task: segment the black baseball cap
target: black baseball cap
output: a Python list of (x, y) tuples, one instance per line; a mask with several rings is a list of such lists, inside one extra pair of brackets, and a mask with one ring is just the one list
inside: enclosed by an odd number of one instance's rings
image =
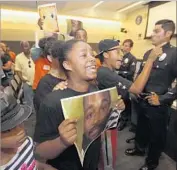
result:
[(18, 125), (19, 125), (27, 119), (30, 115), (32, 111), (32, 110), (29, 106), (25, 105), (20, 105), (17, 101), (17, 100), (14, 96), (14, 95), (13, 91), (11, 87), (7, 87), (0, 91), (0, 99), (1, 117), (1, 132), (2, 132), (13, 129), (14, 128)]
[(99, 54), (97, 55), (99, 55), (105, 52), (110, 50), (115, 47), (119, 46), (119, 42), (121, 42), (119, 40), (107, 39), (103, 39), (105, 40), (101, 40), (98, 45), (99, 50)]

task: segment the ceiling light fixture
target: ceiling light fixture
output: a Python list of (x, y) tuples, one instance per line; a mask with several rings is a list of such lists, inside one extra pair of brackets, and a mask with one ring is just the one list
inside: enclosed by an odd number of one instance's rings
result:
[(99, 1), (99, 2), (95, 4), (92, 8), (95, 8), (102, 4), (104, 1)]
[[(27, 11), (10, 10), (8, 9), (1, 9), (1, 19), (2, 21), (19, 22), (27, 22), (29, 25), (29, 21), (31, 23), (36, 23), (39, 18), (39, 14), (37, 12)], [(58, 19), (59, 23), (61, 22), (65, 22), (65, 20), (69, 19), (73, 19), (92, 24), (95, 23), (112, 24), (116, 24), (120, 25), (122, 23), (116, 20), (107, 20), (94, 18), (84, 17), (76, 16), (62, 15), (58, 15)], [(12, 15), (14, 18), (16, 19), (12, 19)]]
[(119, 10), (116, 12), (122, 12), (132, 8), (139, 5), (144, 3), (146, 1), (141, 1), (134, 3), (130, 5)]

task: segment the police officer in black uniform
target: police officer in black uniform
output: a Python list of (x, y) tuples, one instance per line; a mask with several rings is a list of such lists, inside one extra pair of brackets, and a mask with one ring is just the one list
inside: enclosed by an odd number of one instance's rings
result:
[[(140, 100), (140, 107), (141, 111), (138, 117), (138, 121), (135, 140), (135, 148), (126, 150), (125, 153), (130, 156), (137, 155), (144, 155), (147, 148), (148, 148), (148, 154), (144, 165), (139, 170), (154, 170), (158, 166), (159, 162), (159, 158), (164, 148), (165, 144), (166, 135), (168, 120), (168, 108), (171, 103), (176, 97), (176, 89), (169, 90), (173, 81), (177, 76), (177, 48), (171, 45), (170, 42), (175, 30), (175, 25), (173, 21), (165, 19), (156, 22), (155, 27), (153, 31), (152, 38), (152, 45), (157, 46), (163, 44), (162, 48), (163, 54), (159, 57), (157, 59), (154, 63), (149, 79), (144, 89), (144, 93), (140, 97), (139, 102)], [(145, 53), (142, 66), (146, 61), (151, 51), (151, 49)]]
[(123, 41), (122, 51), (124, 55), (122, 60), (122, 64), (119, 70), (118, 69), (118, 74), (127, 79), (131, 81), (133, 81), (134, 75), (136, 68), (136, 57), (131, 54), (131, 51), (133, 47), (133, 43), (134, 44), (132, 40), (131, 39), (127, 39)]
[[(125, 39), (122, 45), (122, 49), (123, 55), (122, 64), (119, 70), (118, 69), (118, 74), (123, 77), (131, 81), (133, 81), (136, 68), (136, 60), (135, 56), (132, 55), (131, 52), (132, 49), (134, 44), (132, 40), (130, 39)], [(126, 100), (124, 101), (126, 106), (126, 108), (121, 115), (122, 115), (120, 121), (119, 126), (118, 124), (118, 129), (119, 131), (123, 130), (126, 125), (127, 121), (131, 114), (131, 102), (128, 95)]]

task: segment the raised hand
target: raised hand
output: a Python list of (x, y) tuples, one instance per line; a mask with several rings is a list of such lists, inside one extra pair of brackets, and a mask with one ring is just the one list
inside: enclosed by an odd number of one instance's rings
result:
[(53, 88), (53, 91), (58, 90), (62, 90), (67, 89), (68, 84), (67, 81), (63, 81), (59, 83)]
[(73, 145), (76, 140), (77, 136), (77, 130), (76, 128), (77, 120), (67, 119), (65, 120), (60, 124), (58, 128), (60, 136), (61, 142), (67, 147), (71, 146), (72, 145)]
[(162, 43), (164, 44), (161, 44), (157, 46), (153, 49), (152, 50), (148, 58), (149, 59), (153, 60), (154, 62), (157, 58), (158, 57), (163, 54), (162, 46), (166, 43)]

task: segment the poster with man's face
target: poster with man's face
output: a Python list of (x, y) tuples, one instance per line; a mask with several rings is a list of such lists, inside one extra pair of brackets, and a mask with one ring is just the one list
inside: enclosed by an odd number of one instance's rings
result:
[(74, 36), (76, 31), (79, 29), (83, 28), (83, 23), (81, 21), (72, 19), (68, 19), (67, 22), (67, 31), (68, 35), (73, 37)]
[(99, 137), (104, 131), (108, 129), (115, 128), (117, 125), (119, 117), (120, 111), (117, 111), (116, 107), (115, 106), (118, 99), (117, 89), (116, 88), (112, 88), (110, 89), (104, 90), (80, 96), (73, 97), (66, 99), (62, 99), (61, 101), (64, 115), (65, 119), (77, 119), (77, 139), (75, 143), (78, 153), (80, 157), (81, 163), (83, 163), (84, 157), (85, 154), (89, 147), (91, 143)]
[(39, 5), (38, 8), (39, 15), (42, 22), (43, 22), (43, 26), (42, 27), (45, 32), (59, 32), (59, 30), (57, 18), (57, 11), (56, 4), (54, 3), (51, 4)]

